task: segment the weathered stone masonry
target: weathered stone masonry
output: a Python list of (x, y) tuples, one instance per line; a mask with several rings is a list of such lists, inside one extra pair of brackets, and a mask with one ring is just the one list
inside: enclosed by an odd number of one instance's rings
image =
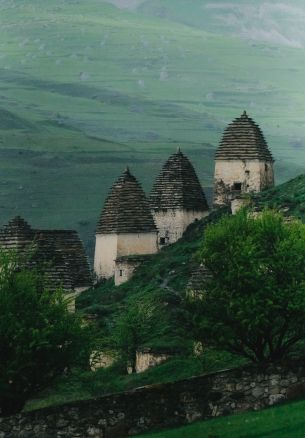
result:
[(156, 180), (149, 198), (151, 210), (157, 227), (159, 232), (159, 244), (161, 247), (175, 242), (180, 239), (189, 225), (195, 221), (201, 219), (209, 214), (209, 210), (206, 198), (194, 168), (188, 158), (179, 150), (168, 158)]
[(150, 211), (149, 205), (143, 190), (140, 184), (127, 168), (126, 170), (114, 184), (106, 200), (97, 228), (94, 264), (94, 268), (96, 275), (99, 279), (108, 278), (115, 276), (117, 285), (121, 284), (123, 279), (127, 280), (131, 276), (133, 271), (137, 265), (131, 259), (130, 264), (126, 258), (123, 266), (118, 262), (123, 257), (152, 254), (158, 252), (157, 237), (157, 229)]
[(242, 194), (259, 192), (274, 185), (273, 158), (263, 134), (259, 126), (244, 112), (241, 117), (234, 120), (226, 129), (219, 147), (216, 153), (215, 161), (214, 206), (228, 205), (238, 196)]
[(27, 438), (84, 437), (117, 438), (135, 435), (146, 431), (173, 427), (213, 417), (252, 410), (256, 410), (305, 395), (305, 369), (303, 365), (295, 363), (282, 367), (272, 367), (265, 369), (250, 367), (226, 371), (193, 378), (177, 382), (140, 388), (132, 391), (86, 401), (76, 402), (57, 407), (53, 407), (19, 415), (0, 419), (0, 438)]

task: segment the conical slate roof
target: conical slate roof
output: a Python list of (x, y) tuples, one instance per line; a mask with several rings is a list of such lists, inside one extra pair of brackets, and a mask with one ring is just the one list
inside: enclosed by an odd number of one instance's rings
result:
[(150, 196), (150, 205), (152, 209), (180, 209), (200, 211), (204, 211), (208, 210), (208, 205), (202, 188), (193, 166), (192, 165), (187, 157), (178, 149), (177, 153), (171, 155), (164, 165), (155, 183)]
[(4, 227), (0, 229), (0, 245), (9, 248), (20, 250), (29, 245), (33, 240), (35, 233), (31, 227), (24, 219), (17, 215), (16, 217), (9, 221)]
[(90, 287), (92, 284), (90, 269), (83, 245), (77, 233), (72, 230), (38, 230), (34, 229), (21, 217), (17, 216), (6, 225), (0, 229), (0, 247), (16, 251), (18, 256), (25, 256), (23, 262), (21, 257), (20, 261), (28, 268), (38, 268), (43, 272), (44, 278), (44, 285), (52, 291), (61, 286), (64, 290), (69, 291), (77, 288)]
[(263, 134), (259, 126), (247, 114), (245, 110), (244, 113), (238, 118), (237, 118), (225, 129), (223, 137), (219, 147), (216, 153), (216, 159), (232, 160), (257, 159), (267, 161), (273, 161), (273, 158)]
[(138, 181), (130, 172), (128, 167), (118, 180), (114, 184), (107, 198), (99, 221), (97, 227), (97, 234), (101, 234), (116, 233), (120, 234), (125, 233), (141, 233), (158, 232), (150, 211), (149, 204), (142, 188)]

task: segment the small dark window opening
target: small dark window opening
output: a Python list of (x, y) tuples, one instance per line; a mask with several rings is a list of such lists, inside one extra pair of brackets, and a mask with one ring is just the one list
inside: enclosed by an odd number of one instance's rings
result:
[(124, 276), (123, 275), (123, 271), (121, 269), (120, 271), (120, 277)]
[(161, 237), (160, 240), (160, 245), (165, 245), (166, 241), (165, 237)]
[(250, 171), (248, 170), (245, 171), (245, 172), (248, 177), (250, 175)]
[(234, 191), (241, 191), (242, 187), (242, 184), (240, 183), (234, 183), (233, 188)]
[(268, 171), (268, 166), (269, 165), (265, 164), (265, 171)]

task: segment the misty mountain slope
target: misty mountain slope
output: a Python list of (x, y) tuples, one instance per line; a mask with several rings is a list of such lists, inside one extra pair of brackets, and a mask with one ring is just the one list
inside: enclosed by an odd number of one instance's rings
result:
[[(170, 15), (165, 19), (146, 8), (159, 2), (113, 1), (89, 0), (85, 2), (70, 0), (6, 0), (0, 2), (0, 107), (2, 114), (0, 125), (0, 223), (20, 213), (36, 226), (77, 228), (92, 249), (95, 225), (109, 187), (128, 163), (148, 192), (166, 157), (180, 145), (194, 163), (202, 184), (211, 187), (213, 179), (213, 156), (224, 126), (246, 109), (262, 127), (276, 159), (278, 182), (294, 176), (302, 170), (305, 158), (304, 103), (305, 60), (302, 49), (250, 41), (237, 35), (226, 26), (225, 30), (218, 24), (218, 10), (197, 8), (202, 2), (161, 1)], [(198, 25), (201, 9), (208, 25)]]
[(298, 0), (293, 2), (273, 0), (269, 1), (263, 0), (250, 1), (238, 0), (233, 1), (227, 0), (222, 1), (204, 0), (190, 0), (186, 3), (182, 0), (145, 0), (137, 5), (133, 4), (133, 9), (137, 6), (137, 11), (146, 15), (158, 17), (196, 27), (213, 33), (228, 34), (255, 41), (270, 44), (298, 48), (304, 48), (305, 42), (305, 31), (304, 27), (305, 9), (304, 1)]

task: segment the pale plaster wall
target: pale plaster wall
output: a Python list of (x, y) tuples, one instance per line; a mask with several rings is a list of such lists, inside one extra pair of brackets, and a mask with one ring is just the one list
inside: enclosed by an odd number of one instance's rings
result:
[(111, 355), (106, 353), (95, 351), (94, 350), (90, 356), (89, 364), (90, 362), (90, 367), (92, 371), (95, 371), (101, 368), (107, 368), (113, 365), (116, 359), (115, 355)]
[(214, 205), (220, 205), (229, 204), (234, 197), (235, 193), (233, 189), (234, 183), (241, 183), (241, 190), (240, 194), (259, 192), (266, 188), (273, 187), (274, 185), (273, 163), (257, 160), (216, 160), (215, 167), (215, 182)]
[[(172, 355), (163, 353), (143, 352), (137, 351), (136, 356), (136, 373), (140, 373), (145, 371), (150, 368), (158, 365), (162, 363), (172, 357)], [(93, 351), (90, 357), (90, 367), (93, 372), (101, 368), (107, 368), (113, 365), (117, 357), (114, 353), (110, 353), (104, 352)], [(127, 367), (127, 372), (131, 375), (132, 371), (131, 367)]]
[(150, 232), (152, 233), (128, 234), (118, 234), (117, 253), (117, 257), (123, 256), (134, 255), (144, 255), (158, 253), (157, 232)]
[(98, 279), (103, 278), (107, 279), (112, 277), (114, 275), (115, 265), (115, 259), (117, 258), (117, 254), (118, 236), (115, 234), (97, 234), (96, 237), (96, 241), (94, 261), (94, 270)]
[(136, 373), (140, 373), (145, 371), (164, 362), (172, 356), (168, 354), (158, 354), (150, 352), (137, 352), (136, 357)]
[(142, 262), (128, 261), (116, 261), (115, 270), (115, 286), (118, 286), (124, 283), (130, 279), (131, 279), (135, 270), (141, 263)]
[(169, 209), (165, 210), (156, 211), (152, 210), (153, 216), (157, 227), (159, 231), (159, 246), (160, 244), (160, 239), (165, 238), (165, 245), (174, 243), (181, 238), (188, 226), (196, 220), (199, 220), (208, 215), (210, 213), (207, 211), (197, 211), (191, 210), (191, 211), (180, 209)]
[(157, 232), (133, 234), (132, 233), (120, 234), (96, 235), (96, 243), (94, 263), (94, 271), (98, 279), (103, 278), (107, 279), (113, 277), (115, 274), (116, 259), (121, 256), (154, 254), (158, 251)]

